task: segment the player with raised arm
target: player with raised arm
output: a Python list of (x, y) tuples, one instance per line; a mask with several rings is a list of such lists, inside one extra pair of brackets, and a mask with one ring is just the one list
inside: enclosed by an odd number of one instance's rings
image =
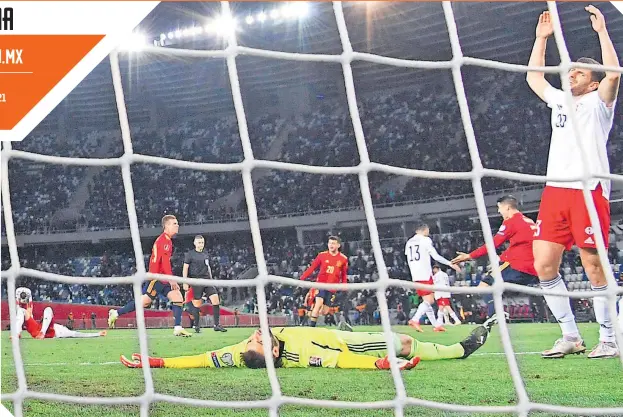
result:
[[(509, 246), (500, 256), (500, 265), (501, 275), (504, 282), (524, 285), (535, 284), (539, 282), (534, 266), (533, 243), (536, 226), (534, 221), (519, 211), (517, 199), (510, 194), (497, 199), (498, 212), (502, 217), (504, 221), (493, 238), (495, 248), (510, 240)], [(488, 255), (485, 244), (469, 253), (457, 252), (458, 256), (451, 260), (455, 264)], [(495, 313), (492, 294), (484, 294), (483, 298), (487, 304), (489, 318)], [(493, 277), (490, 270), (481, 281), (478, 287), (487, 287), (493, 285)]]
[[(185, 253), (182, 276), (187, 277), (205, 279), (212, 279), (212, 273), (209, 262), (209, 254), (204, 250), (205, 246), (205, 240), (203, 236), (197, 235), (194, 239), (194, 248)], [(190, 287), (186, 283), (183, 288), (187, 291), (191, 290), (193, 297), (191, 303), (187, 305), (191, 314), (198, 319), (195, 320), (195, 332), (200, 333), (199, 318), (204, 291), (212, 304), (215, 331), (226, 332), (227, 330), (220, 325), (220, 301), (218, 289), (214, 286), (194, 285)]]
[[(316, 282), (323, 283), (347, 283), (348, 263), (348, 258), (343, 254), (339, 250), (341, 246), (341, 239), (336, 236), (329, 236), (328, 241), (328, 251), (320, 252), (309, 267), (303, 273), (299, 279), (306, 280), (319, 267), (319, 271)], [(336, 290), (332, 290), (320, 289), (315, 295), (313, 308), (310, 317), (310, 326), (315, 327), (323, 306), (333, 307), (338, 303)]]
[[(431, 258), (438, 262), (452, 267), (455, 271), (459, 272), (460, 268), (438, 254), (433, 245), (432, 241), (429, 236), (430, 231), (428, 224), (422, 223), (417, 226), (415, 235), (408, 240), (405, 246), (405, 253), (413, 281), (429, 285), (433, 285), (433, 277), (431, 265)], [(423, 332), (419, 322), (422, 316), (426, 314), (435, 332), (442, 332), (446, 330), (437, 322), (432, 305), (435, 300), (433, 292), (428, 290), (416, 289), (417, 294), (422, 297), (422, 301), (418, 307), (414, 316), (409, 320), (408, 324), (419, 332)]]
[[(595, 237), (584, 199), (582, 181), (548, 181), (543, 191), (537, 222), (533, 247), (536, 271), (542, 288), (559, 292), (567, 293), (567, 288), (559, 272), (563, 252), (570, 249), (574, 244), (579, 247), (581, 261), (595, 294), (593, 303), (596, 320), (599, 324), (599, 344), (589, 353), (588, 358), (610, 358), (619, 356), (619, 350), (616, 344), (612, 319), (608, 311), (605, 293), (607, 286), (604, 269), (609, 266), (601, 264), (596, 248)], [(588, 162), (587, 171), (596, 174), (610, 174), (606, 145), (614, 117), (614, 109), (620, 82), (620, 73), (576, 68), (572, 68), (568, 75), (580, 139), (584, 144), (584, 157)], [(570, 118), (570, 110), (564, 92), (551, 86), (542, 72), (528, 71), (527, 82), (532, 91), (551, 108), (551, 119), (552, 131), (547, 171), (548, 176), (561, 178), (583, 171), (583, 158)], [(586, 348), (578, 330), (568, 297), (545, 295), (545, 300), (561, 327), (562, 337), (556, 341), (552, 348), (541, 353), (544, 358), (558, 358), (584, 352)], [(611, 188), (610, 180), (592, 178), (587, 181), (598, 216), (605, 247), (607, 248), (610, 223), (609, 197)], [(600, 42), (603, 66), (619, 67), (619, 61), (606, 27), (604, 16), (596, 7), (590, 5), (585, 8)], [(544, 12), (540, 15), (536, 30), (536, 37), (528, 66), (544, 66), (547, 40), (554, 33), (550, 13)], [(592, 58), (581, 58), (576, 62), (600, 65)]]
[[(439, 325), (448, 324), (458, 325), (462, 323), (451, 306), (451, 292), (447, 291), (435, 291), (434, 294), (435, 301), (438, 307), (438, 313), (437, 318)], [(450, 288), (449, 279), (448, 274), (441, 270), (439, 265), (435, 264), (432, 269), (433, 275), (433, 281), (434, 285), (448, 287), (448, 291)], [(450, 323), (450, 316), (454, 322)]]
[[(320, 328), (309, 329), (301, 327), (277, 327), (270, 329), (271, 349), (275, 367), (292, 368), (320, 367), (327, 368), (358, 369), (390, 369), (385, 336), (382, 332), (351, 332)], [(168, 358), (149, 358), (149, 366), (155, 368), (228, 368), (235, 367), (262, 368), (266, 367), (261, 330), (257, 329), (249, 338), (237, 344), (191, 356)], [(492, 327), (496, 321), (495, 317), (474, 329), (468, 337), (462, 341), (449, 346), (419, 341), (407, 335), (392, 333), (391, 337), (398, 359), (399, 369), (412, 369), (420, 360), (427, 361), (449, 359), (465, 359), (485, 344)], [(130, 368), (142, 368), (142, 360), (140, 354), (134, 353), (129, 359), (121, 355), (121, 363)]]
[[(153, 273), (173, 276), (171, 264), (171, 258), (173, 251), (173, 246), (172, 237), (178, 233), (179, 225), (175, 216), (171, 215), (165, 215), (162, 220), (163, 233), (158, 236), (152, 248), (152, 253), (149, 260), (149, 272)], [(164, 295), (171, 301), (174, 318), (174, 336), (190, 337), (191, 335), (181, 326), (183, 299), (178, 282), (173, 281), (159, 280), (152, 280), (147, 284), (141, 299), (144, 308), (148, 308), (156, 297), (160, 294)], [(135, 301), (133, 300), (118, 310), (113, 309), (109, 310), (108, 326), (112, 328), (117, 319), (121, 315), (135, 311)]]
[(18, 330), (18, 337), (21, 338), (21, 332), (24, 327), (31, 336), (35, 339), (64, 338), (89, 338), (106, 336), (107, 332), (103, 331), (95, 333), (84, 333), (71, 330), (64, 326), (54, 322), (54, 317), (52, 307), (46, 307), (43, 312), (43, 318), (40, 324), (34, 319), (32, 311), (33, 310), (32, 295), (30, 289), (24, 287), (16, 288), (16, 300), (17, 304), (16, 321), (16, 327)]

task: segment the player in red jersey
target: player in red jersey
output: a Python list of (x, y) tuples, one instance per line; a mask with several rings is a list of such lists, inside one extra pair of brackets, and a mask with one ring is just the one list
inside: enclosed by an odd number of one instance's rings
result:
[[(316, 282), (323, 283), (347, 283), (348, 258), (339, 251), (341, 244), (340, 238), (336, 236), (330, 236), (328, 240), (328, 251), (320, 252), (307, 270), (302, 275), (300, 279), (305, 281), (316, 269), (320, 268)], [(329, 290), (321, 289), (315, 295), (315, 300), (310, 319), (311, 319), (310, 326), (315, 327), (323, 306), (333, 307), (337, 302), (336, 290)]]
[(18, 337), (21, 338), (21, 331), (25, 328), (30, 335), (36, 339), (65, 338), (84, 338), (101, 337), (106, 336), (106, 331), (102, 331), (97, 333), (83, 333), (71, 330), (64, 326), (54, 322), (53, 312), (51, 307), (44, 308), (42, 323), (37, 322), (33, 317), (32, 309), (33, 311), (32, 294), (29, 288), (21, 287), (16, 289), (16, 304), (17, 302), (16, 326), (18, 330)]
[[(621, 76), (619, 72), (602, 71), (576, 67), (569, 70), (567, 75), (573, 104), (568, 104), (565, 92), (549, 84), (543, 72), (527, 71), (526, 80), (530, 88), (551, 110), (551, 138), (548, 156), (547, 175), (559, 180), (547, 180), (541, 199), (533, 247), (535, 264), (542, 288), (565, 294), (568, 290), (559, 272), (563, 253), (575, 244), (579, 249), (581, 261), (594, 293), (593, 305), (596, 321), (599, 325), (599, 343), (587, 357), (592, 358), (619, 357), (619, 350), (616, 344), (613, 321), (608, 309), (605, 293), (608, 285), (604, 271), (610, 264), (602, 265), (596, 247), (596, 238), (586, 205), (583, 192), (584, 185), (589, 189), (599, 222), (604, 245), (607, 250), (610, 221), (610, 198), (611, 180), (591, 176), (587, 181), (563, 181), (559, 179), (585, 172), (602, 176), (610, 174), (607, 145), (615, 116), (615, 109)], [(568, 296), (544, 295), (548, 306), (560, 324), (562, 335), (551, 348), (542, 352), (542, 358), (557, 358), (585, 352), (586, 348), (578, 329)], [(604, 16), (596, 7), (589, 5), (584, 10), (589, 14), (592, 27), (599, 41), (603, 66), (620, 68), (619, 59), (608, 32)], [(549, 12), (543, 12), (539, 18), (535, 33), (535, 40), (528, 66), (544, 66), (548, 38), (553, 35), (553, 24)], [(593, 58), (579, 58), (578, 63), (600, 65)], [(571, 110), (575, 113), (577, 126), (573, 126), (570, 120)]]
[[(171, 258), (173, 251), (173, 246), (172, 237), (176, 235), (179, 229), (179, 225), (175, 216), (171, 215), (165, 215), (162, 219), (163, 234), (159, 235), (154, 244), (149, 262), (149, 267), (148, 271), (151, 273), (167, 275), (173, 275), (171, 264)], [(159, 294), (164, 295), (171, 301), (175, 321), (174, 328), (174, 336), (190, 337), (192, 335), (182, 328), (181, 323), (183, 299), (178, 282), (173, 281), (171, 282), (164, 280), (151, 280), (147, 284), (142, 296), (142, 301), (144, 308), (148, 308), (152, 302)], [(126, 314), (135, 310), (135, 301), (133, 300), (119, 310), (113, 309), (109, 310), (109, 316), (108, 321), (109, 327), (113, 327), (115, 322), (120, 315)]]
[[(514, 196), (508, 195), (497, 199), (498, 212), (504, 220), (497, 233), (494, 237), (494, 244), (496, 248), (510, 240), (510, 245), (500, 256), (501, 265), (500, 266), (502, 278), (505, 282), (526, 285), (539, 283), (534, 264), (534, 259), (532, 247), (536, 225), (533, 220), (523, 215), (518, 209), (518, 201)], [(457, 252), (458, 256), (451, 260), (455, 264), (484, 256), (488, 253), (484, 244), (470, 253)], [(494, 313), (493, 300), (491, 294), (485, 294), (483, 298), (488, 304), (488, 316), (491, 317)], [(479, 287), (485, 287), (493, 285), (493, 277), (490, 271), (480, 282)]]

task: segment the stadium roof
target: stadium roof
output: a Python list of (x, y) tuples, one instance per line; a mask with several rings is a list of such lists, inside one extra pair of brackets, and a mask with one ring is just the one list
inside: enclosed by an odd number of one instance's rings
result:
[[(156, 103), (162, 112), (174, 114), (219, 114), (234, 111), (225, 61), (221, 59), (174, 58), (159, 54), (138, 53), (122, 54), (121, 64), (130, 123), (148, 119), (150, 103)], [(439, 61), (451, 59), (451, 48), (441, 3), (431, 2), (386, 3), (382, 2), (344, 3), (344, 12), (353, 50), (398, 58)], [(539, 13), (547, 8), (545, 2), (515, 2), (477, 3), (452, 3), (464, 56), (526, 64), (533, 44), (535, 27)], [(309, 13), (305, 18), (275, 21), (268, 14), (281, 3), (232, 3), (232, 12), (239, 22), (238, 43), (243, 46), (281, 51), (322, 54), (340, 54), (342, 49), (331, 3), (309, 3)], [(328, 97), (340, 93), (343, 82), (341, 65), (332, 63), (305, 63), (246, 56), (240, 56), (237, 62), (243, 96), (245, 104), (274, 102), (276, 89), (304, 84), (313, 94)], [(98, 125), (118, 122), (110, 71), (110, 64), (107, 58), (69, 95), (57, 110), (65, 108), (74, 120), (87, 125)], [(219, 3), (201, 2), (168, 3), (163, 1), (141, 24), (138, 30), (154, 39), (176, 30), (203, 24), (221, 13)], [(449, 71), (406, 69), (365, 62), (353, 62), (353, 70), (357, 93), (362, 94), (399, 88), (429, 80), (433, 77), (445, 77), (451, 82)], [(558, 6), (571, 57), (588, 56), (600, 59), (599, 45), (583, 3), (559, 3)], [(608, 2), (597, 3), (605, 15), (610, 33), (619, 52), (623, 50), (623, 16)], [(224, 44), (223, 38), (213, 34), (204, 34), (175, 40), (176, 44), (170, 47), (194, 49), (222, 49)], [(256, 16), (264, 10), (268, 16), (265, 23), (248, 25), (244, 22), (247, 16)], [(554, 42), (549, 43), (548, 64), (553, 65), (559, 61)], [(468, 67), (466, 71), (477, 75), (479, 70)]]

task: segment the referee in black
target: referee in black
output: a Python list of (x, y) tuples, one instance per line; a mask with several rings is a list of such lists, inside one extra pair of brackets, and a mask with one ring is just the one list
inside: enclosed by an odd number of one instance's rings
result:
[[(207, 279), (212, 279), (212, 274), (209, 262), (209, 254), (204, 251), (205, 243), (204, 237), (200, 235), (195, 235), (194, 242), (195, 249), (192, 249), (185, 253), (182, 275), (183, 277)], [(195, 317), (195, 332), (200, 333), (199, 319), (200, 315), (200, 308), (202, 304), (202, 298), (204, 291), (209, 298), (213, 308), (214, 328), (215, 331), (226, 332), (227, 330), (220, 325), (220, 301), (218, 289), (213, 286), (194, 285), (189, 287), (193, 290), (192, 306), (189, 306), (190, 313)], [(184, 289), (188, 292), (188, 285), (184, 283)]]

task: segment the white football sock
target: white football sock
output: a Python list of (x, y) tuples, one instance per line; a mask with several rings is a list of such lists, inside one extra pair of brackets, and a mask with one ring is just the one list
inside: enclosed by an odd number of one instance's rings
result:
[(416, 312), (412, 318), (412, 322), (413, 321), (419, 324), (421, 318), (425, 313), (430, 306), (431, 305), (424, 301), (420, 303), (416, 311)]
[(461, 322), (457, 315), (456, 314), (453, 310), (450, 310), (450, 315), (452, 319), (453, 319), (455, 323), (459, 323)]
[(17, 307), (16, 318), (16, 325), (17, 333), (20, 334), (23, 328), (23, 326), (25, 319), (25, 309), (21, 308), (22, 307)]
[[(574, 341), (580, 337), (578, 328), (569, 301), (569, 297), (565, 297), (548, 295), (544, 295), (545, 300), (552, 313), (559, 323), (564, 339)], [(568, 293), (567, 288), (561, 276), (559, 275), (555, 278), (548, 281), (541, 281), (540, 285), (543, 289), (561, 292)]]
[(83, 333), (75, 331), (74, 331), (72, 335), (68, 337), (79, 338), (87, 338), (100, 337), (100, 334), (98, 333)]
[(44, 310), (42, 323), (41, 332), (45, 335), (52, 321), (53, 317), (53, 312), (51, 308), (47, 306)]
[[(600, 324), (599, 335), (600, 333), (599, 341), (604, 342), (611, 343), (615, 342), (615, 337), (613, 324), (608, 309), (608, 302), (605, 294), (604, 294), (607, 288), (607, 284), (600, 287), (595, 287), (591, 285), (592, 291), (594, 291), (596, 296), (593, 300), (593, 305), (596, 321)], [(603, 294), (603, 296), (597, 296), (597, 294)]]
[(619, 309), (618, 316), (618, 322), (620, 330), (623, 334), (623, 297), (622, 295), (618, 302), (618, 311)]
[(440, 325), (439, 324), (435, 316), (434, 310), (430, 304), (426, 302), (422, 303), (427, 305), (426, 314), (430, 322), (433, 327), (437, 327)]
[(440, 308), (438, 311), (437, 317), (437, 321), (443, 323), (444, 317), (444, 313)]

